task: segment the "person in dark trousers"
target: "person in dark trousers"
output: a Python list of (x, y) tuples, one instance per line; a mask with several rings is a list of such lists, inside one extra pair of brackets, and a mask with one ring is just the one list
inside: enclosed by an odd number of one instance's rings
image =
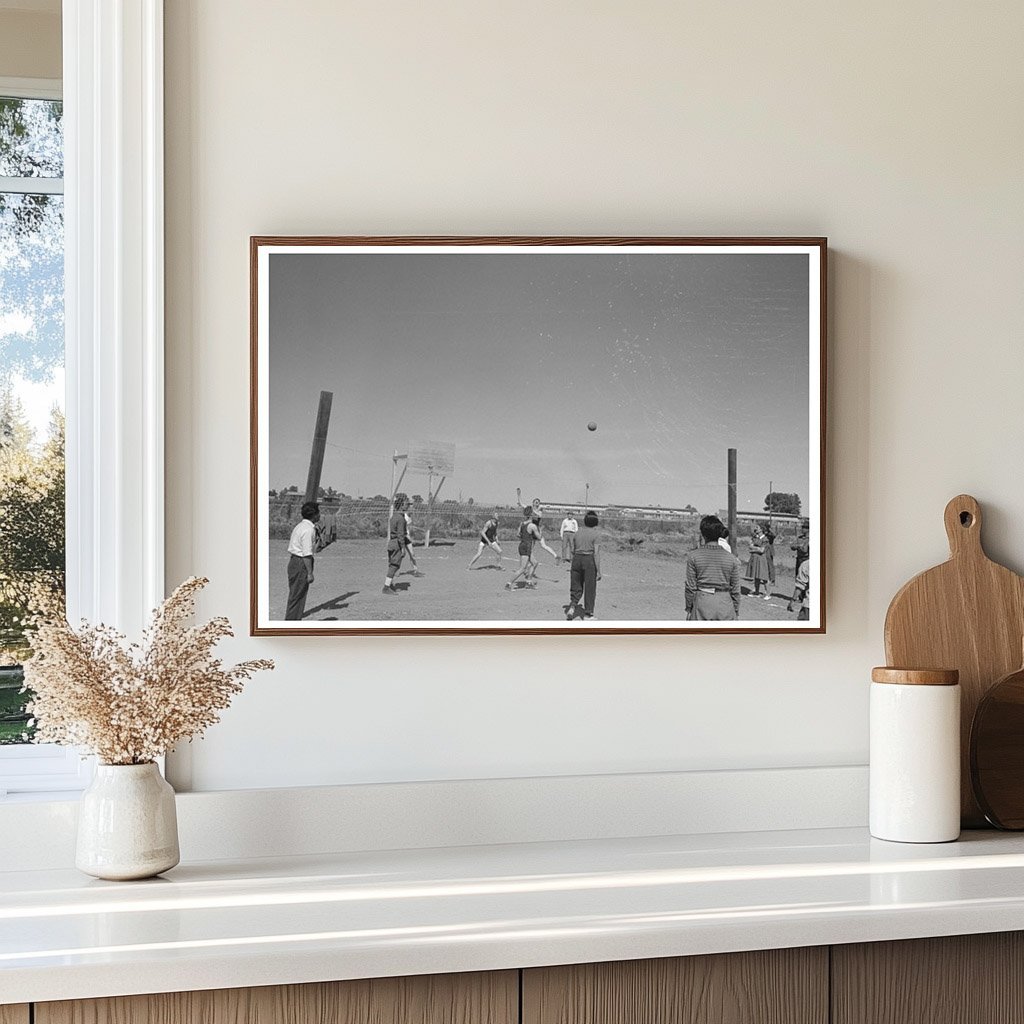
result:
[(316, 526), (320, 518), (319, 504), (309, 501), (301, 506), (301, 520), (292, 531), (288, 545), (289, 559), (287, 571), (289, 591), (285, 620), (300, 620), (304, 617), (306, 599), (309, 587), (314, 581), (314, 554), (316, 546)]
[[(766, 544), (765, 555), (768, 565), (769, 576), (768, 577), (768, 583), (773, 586), (776, 582), (775, 557), (774, 543), (776, 539), (776, 535), (773, 530), (770, 522), (764, 530), (764, 535)], [(768, 593), (765, 598), (770, 597)]]
[(404, 514), (407, 501), (404, 497), (398, 497), (395, 502), (394, 511), (389, 522), (389, 539), (387, 547), (388, 567), (382, 593), (393, 596), (399, 594), (393, 585), (394, 581), (408, 548), (409, 540), (408, 523)]
[(579, 528), (578, 520), (568, 511), (560, 526), (561, 552), (561, 557), (570, 567), (572, 556), (572, 552), (571, 535), (576, 533)]
[[(594, 614), (597, 584), (601, 579), (599, 535), (597, 529), (600, 518), (592, 511), (586, 511), (582, 527), (565, 535), (569, 538), (571, 551), (570, 586), (570, 602), (566, 614), (566, 620), (573, 620), (581, 614), (584, 619), (592, 619)], [(582, 598), (582, 612), (579, 606)]]
[(700, 532), (703, 543), (701, 547), (689, 553), (687, 559), (685, 589), (685, 607), (689, 620), (708, 621), (737, 620), (739, 616), (741, 594), (740, 587), (740, 569), (738, 560), (718, 545), (724, 526), (716, 515), (703, 516), (700, 522)]

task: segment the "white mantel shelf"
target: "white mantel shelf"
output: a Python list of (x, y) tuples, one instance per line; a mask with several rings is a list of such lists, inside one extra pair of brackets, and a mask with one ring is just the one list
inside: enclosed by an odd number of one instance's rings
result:
[(958, 843), (929, 846), (896, 845), (871, 840), (863, 829), (837, 829), (533, 843), (181, 864), (161, 879), (123, 884), (94, 881), (70, 870), (0, 872), (0, 1004), (100, 996), (509, 968), (1024, 929), (1024, 836), (991, 832), (966, 833)]

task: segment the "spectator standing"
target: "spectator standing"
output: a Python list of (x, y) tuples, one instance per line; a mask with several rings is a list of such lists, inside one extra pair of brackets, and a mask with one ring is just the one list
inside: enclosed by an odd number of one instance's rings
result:
[(309, 587), (314, 582), (314, 554), (316, 546), (316, 524), (320, 518), (319, 505), (313, 501), (302, 504), (301, 511), (302, 520), (292, 529), (288, 546), (289, 559), (287, 571), (289, 594), (285, 617), (286, 620), (300, 620), (304, 617), (306, 599)]
[(578, 522), (570, 511), (563, 520), (560, 527), (561, 549), (561, 558), (568, 564), (573, 556), (573, 547), (572, 542), (573, 536), (579, 531), (579, 526)]
[(764, 600), (770, 600), (770, 594), (768, 584), (769, 574), (769, 564), (766, 554), (767, 543), (763, 531), (756, 523), (751, 534), (749, 555), (746, 572), (746, 578), (754, 582), (753, 596), (760, 597), (762, 583), (765, 587)]
[(801, 532), (790, 546), (795, 556), (795, 563), (794, 568), (795, 580), (793, 594), (787, 604), (787, 611), (792, 611), (794, 603), (800, 602), (806, 594), (806, 573), (804, 577), (805, 583), (801, 586), (801, 568), (809, 561), (809, 521), (805, 518), (801, 523)]
[(739, 562), (734, 556), (719, 546), (718, 541), (725, 527), (717, 516), (710, 515), (701, 518), (700, 531), (703, 543), (701, 547), (691, 552), (687, 559), (684, 597), (687, 615), (690, 620), (705, 621), (737, 620), (739, 616), (741, 594)]
[(599, 519), (595, 512), (586, 511), (583, 527), (569, 533), (571, 549), (570, 588), (570, 602), (565, 617), (570, 620), (577, 618), (581, 599), (583, 619), (594, 618), (597, 583), (601, 579), (599, 534), (597, 530)]
[[(809, 621), (809, 559), (802, 562), (796, 578), (796, 589), (794, 593), (794, 600), (799, 596), (800, 607), (797, 616), (798, 620)], [(792, 610), (792, 601), (789, 606), (789, 610)]]
[(388, 532), (390, 537), (387, 546), (388, 567), (382, 592), (383, 594), (393, 596), (399, 594), (393, 585), (394, 581), (408, 548), (409, 535), (407, 523), (404, 512), (408, 500), (403, 495), (395, 499), (395, 510), (389, 522)]
[(775, 556), (774, 544), (776, 535), (769, 524), (764, 531), (765, 545), (765, 555), (769, 572), (768, 579), (769, 584), (774, 585), (776, 581)]
[(796, 572), (795, 585), (793, 594), (787, 605), (787, 611), (792, 612), (794, 603), (799, 603), (800, 609), (797, 619), (808, 619), (808, 611), (809, 569), (809, 559), (805, 559), (800, 564)]
[(801, 525), (801, 532), (794, 542), (790, 547), (795, 553), (795, 562), (794, 571), (798, 572), (801, 564), (809, 558), (809, 524), (807, 520), (804, 520)]

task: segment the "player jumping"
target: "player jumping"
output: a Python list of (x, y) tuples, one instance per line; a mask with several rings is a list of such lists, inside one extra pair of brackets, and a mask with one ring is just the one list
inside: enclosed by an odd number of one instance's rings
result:
[(558, 554), (544, 541), (540, 527), (540, 518), (531, 506), (527, 506), (524, 510), (524, 519), (519, 528), (519, 545), (520, 567), (514, 577), (505, 585), (505, 589), (511, 590), (520, 579), (525, 579), (528, 585), (532, 585), (538, 564), (534, 555), (534, 546), (537, 542), (558, 562)]

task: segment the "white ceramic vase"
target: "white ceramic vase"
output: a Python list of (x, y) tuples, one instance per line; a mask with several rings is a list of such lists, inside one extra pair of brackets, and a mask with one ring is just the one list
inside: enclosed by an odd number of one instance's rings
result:
[(175, 866), (180, 861), (174, 791), (161, 775), (156, 763), (137, 765), (97, 765), (93, 782), (83, 794), (80, 803), (76, 858), (76, 867), (85, 873), (101, 879), (126, 880), (152, 877)]

